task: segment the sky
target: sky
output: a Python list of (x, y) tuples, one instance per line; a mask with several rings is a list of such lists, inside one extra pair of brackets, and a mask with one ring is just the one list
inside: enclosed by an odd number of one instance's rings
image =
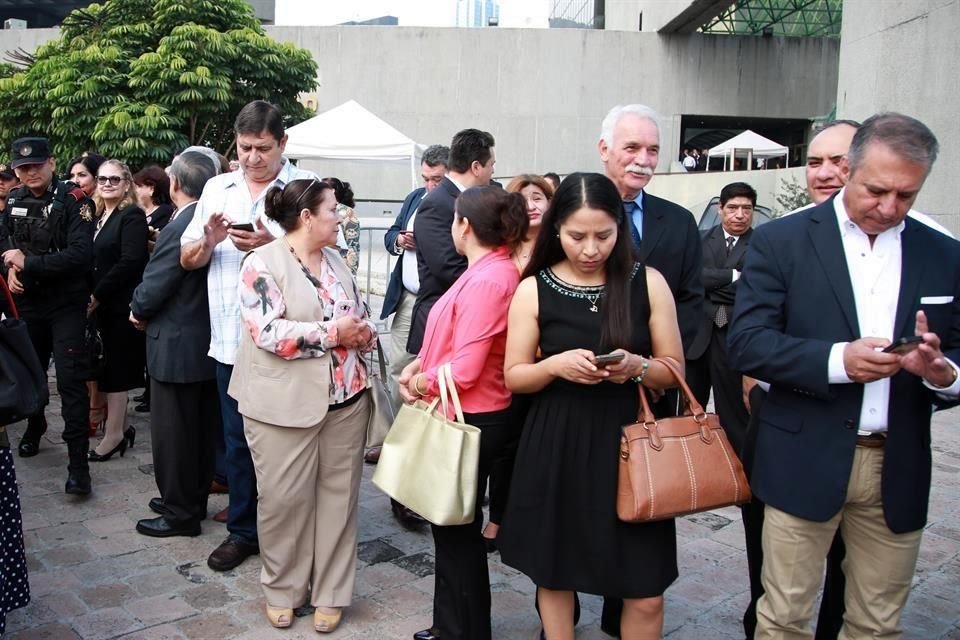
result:
[[(276, 0), (275, 24), (283, 26), (314, 26), (340, 24), (344, 22), (364, 20), (385, 15), (397, 16), (400, 26), (416, 26), (449, 27), (456, 26), (457, 4), (463, 5), (469, 0)], [(551, 0), (499, 0), (501, 26), (545, 26)]]

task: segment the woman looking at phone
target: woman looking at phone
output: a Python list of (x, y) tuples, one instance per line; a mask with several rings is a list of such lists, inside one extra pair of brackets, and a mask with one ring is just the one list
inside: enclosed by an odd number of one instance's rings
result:
[[(265, 196), (265, 214), (283, 228), (287, 235), (248, 253), (241, 267), (239, 294), (244, 331), (228, 393), (237, 400), (259, 487), (257, 521), (267, 619), (276, 628), (290, 627), (294, 619), (293, 609), (307, 602), (315, 607), (313, 622), (315, 631), (329, 633), (339, 626), (343, 607), (350, 605), (356, 570), (357, 506), (366, 429), (370, 408), (364, 354), (376, 345), (376, 333), (353, 277), (336, 249), (338, 220), (333, 189), (319, 180), (298, 180), (270, 189)], [(219, 227), (217, 232), (225, 237), (227, 228)]]
[(678, 575), (674, 521), (639, 524), (622, 523), (616, 516), (617, 460), (621, 426), (636, 421), (639, 401), (638, 383), (655, 390), (674, 385), (670, 371), (649, 357), (667, 358), (682, 370), (683, 354), (672, 294), (660, 273), (635, 261), (627, 219), (616, 187), (601, 174), (574, 174), (563, 180), (542, 222), (542, 229), (510, 309), (505, 371), (506, 386), (515, 393), (533, 394), (517, 455), (511, 489), (498, 542), (503, 562), (527, 574), (537, 585), (538, 602), (547, 640), (572, 640), (575, 591), (625, 598), (620, 637), (630, 639), (661, 637), (663, 620), (663, 593)]

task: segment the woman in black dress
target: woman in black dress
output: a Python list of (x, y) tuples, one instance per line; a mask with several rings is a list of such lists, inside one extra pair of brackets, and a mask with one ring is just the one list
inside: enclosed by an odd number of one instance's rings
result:
[(129, 306), (133, 291), (140, 282), (148, 259), (147, 246), (148, 230), (144, 212), (137, 204), (132, 177), (128, 168), (119, 160), (108, 160), (99, 167), (96, 202), (98, 219), (94, 239), (94, 288), (88, 307), (88, 316), (93, 314), (103, 343), (103, 363), (97, 380), (99, 393), (105, 394), (107, 411), (104, 437), (88, 456), (91, 461), (106, 461), (118, 452), (122, 456), (128, 444), (133, 445), (135, 432), (132, 426), (128, 429), (126, 423), (127, 390), (142, 387), (145, 362), (145, 336), (129, 322)]
[[(498, 542), (504, 562), (527, 574), (537, 585), (538, 604), (548, 640), (572, 640), (574, 591), (625, 598), (620, 637), (627, 639), (660, 637), (663, 624), (663, 592), (678, 577), (674, 521), (639, 524), (623, 523), (615, 515), (620, 428), (637, 420), (640, 386), (658, 390), (674, 384), (669, 370), (648, 357), (668, 358), (682, 371), (683, 355), (672, 294), (660, 273), (635, 261), (624, 206), (611, 180), (599, 174), (574, 174), (563, 181), (544, 217), (541, 232), (510, 309), (505, 368), (507, 386), (515, 393), (533, 394), (518, 452), (508, 503)], [(596, 357), (611, 353), (622, 354), (619, 360), (606, 365)]]

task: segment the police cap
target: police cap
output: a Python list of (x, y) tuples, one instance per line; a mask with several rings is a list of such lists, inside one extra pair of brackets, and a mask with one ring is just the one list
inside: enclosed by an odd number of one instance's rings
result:
[(29, 137), (18, 139), (14, 141), (11, 149), (11, 167), (16, 168), (23, 165), (34, 164), (40, 164), (47, 161), (51, 157), (48, 140), (41, 137)]

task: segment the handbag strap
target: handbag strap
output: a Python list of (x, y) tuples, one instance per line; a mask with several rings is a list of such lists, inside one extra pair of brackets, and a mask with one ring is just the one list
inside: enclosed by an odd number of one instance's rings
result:
[(6, 278), (0, 277), (0, 285), (1, 283), (5, 294), (11, 311), (14, 319), (20, 320), (20, 317), (11, 292), (7, 283)]
[(380, 379), (385, 382), (388, 380), (384, 361), (383, 348), (379, 335), (378, 334), (376, 343), (377, 349), (377, 357), (379, 368), (380, 375)]
[[(695, 397), (692, 391), (675, 365), (668, 360), (661, 358), (650, 358), (662, 365), (670, 371), (682, 393), (694, 416), (700, 417), (705, 414), (704, 410)], [(642, 385), (638, 383), (638, 392), (640, 401), (638, 421), (647, 424), (652, 424), (656, 422)]]
[(455, 411), (458, 422), (462, 423), (466, 423), (463, 413), (459, 397), (456, 389), (456, 385), (452, 375), (452, 365), (448, 363), (441, 368), (441, 375), (447, 378), (447, 386)]

